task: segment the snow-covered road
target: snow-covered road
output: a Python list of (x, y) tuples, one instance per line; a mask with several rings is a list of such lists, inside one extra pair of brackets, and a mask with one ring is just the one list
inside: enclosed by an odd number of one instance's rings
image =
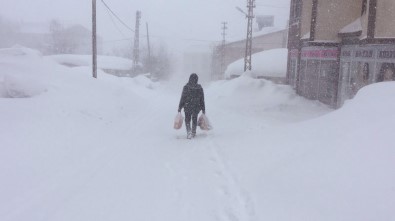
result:
[(66, 68), (27, 49), (14, 48), (0, 51), (0, 142), (0, 221), (91, 221), (128, 220), (151, 221), (188, 221), (329, 220), (395, 220), (395, 175), (393, 168), (395, 153), (390, 135), (395, 123), (395, 106), (387, 94), (395, 94), (394, 83), (373, 85), (362, 92), (357, 98), (338, 111), (333, 111), (318, 103), (298, 97), (291, 88), (252, 78), (246, 75), (230, 81), (222, 81), (204, 84), (207, 114), (215, 128), (210, 132), (199, 131), (195, 139), (187, 140), (185, 128), (176, 131), (172, 128), (182, 87), (189, 77), (160, 84), (151, 82), (144, 77), (131, 78), (116, 78), (100, 72), (98, 79), (91, 79), (88, 68)]

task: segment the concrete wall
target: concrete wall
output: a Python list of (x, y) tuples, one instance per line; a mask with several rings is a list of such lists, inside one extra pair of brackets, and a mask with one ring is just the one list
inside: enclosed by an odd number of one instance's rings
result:
[(338, 36), (339, 31), (344, 27), (354, 21), (360, 16), (361, 12), (362, 4), (361, 0), (319, 0), (318, 5), (317, 20), (315, 32), (315, 41), (323, 41), (338, 42), (341, 40)]
[[(286, 48), (286, 39), (288, 30), (283, 30), (264, 35), (253, 37), (252, 48), (252, 53), (256, 53), (261, 51), (273, 49), (278, 48)], [(245, 56), (245, 52), (246, 42), (245, 40), (241, 41), (233, 42), (227, 44), (225, 48), (225, 66)], [(218, 49), (219, 51), (219, 45)]]
[(378, 0), (377, 3), (376, 25), (375, 32), (375, 38), (395, 38), (395, 27), (394, 23), (395, 19), (395, 1), (393, 0)]

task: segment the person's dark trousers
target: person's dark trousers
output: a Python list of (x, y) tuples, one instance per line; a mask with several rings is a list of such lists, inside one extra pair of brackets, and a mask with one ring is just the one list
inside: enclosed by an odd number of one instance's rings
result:
[[(199, 113), (193, 113), (185, 112), (185, 122), (188, 135), (190, 132), (193, 136), (196, 135), (197, 122), (198, 114)], [(191, 119), (192, 121), (192, 129), (191, 126)]]

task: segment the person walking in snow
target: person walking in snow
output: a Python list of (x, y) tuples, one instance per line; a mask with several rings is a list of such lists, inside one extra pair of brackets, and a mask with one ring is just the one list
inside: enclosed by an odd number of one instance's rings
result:
[[(198, 76), (195, 72), (190, 75), (189, 81), (183, 88), (183, 89), (179, 105), (178, 112), (181, 112), (181, 109), (184, 108), (185, 116), (185, 121), (187, 132), (187, 138), (190, 139), (196, 135), (197, 121), (198, 115), (201, 110), (205, 115), (205, 109), (204, 92), (202, 86), (198, 82)], [(192, 128), (191, 125), (191, 119), (192, 121)]]

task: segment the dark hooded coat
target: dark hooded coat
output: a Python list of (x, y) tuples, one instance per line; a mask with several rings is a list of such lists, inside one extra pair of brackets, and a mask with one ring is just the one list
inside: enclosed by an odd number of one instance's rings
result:
[(198, 76), (195, 74), (191, 74), (189, 81), (183, 88), (178, 110), (179, 112), (183, 108), (186, 113), (193, 113), (197, 114), (202, 110), (204, 114), (205, 112), (205, 108), (204, 93), (203, 89), (200, 84), (197, 84), (198, 80)]

